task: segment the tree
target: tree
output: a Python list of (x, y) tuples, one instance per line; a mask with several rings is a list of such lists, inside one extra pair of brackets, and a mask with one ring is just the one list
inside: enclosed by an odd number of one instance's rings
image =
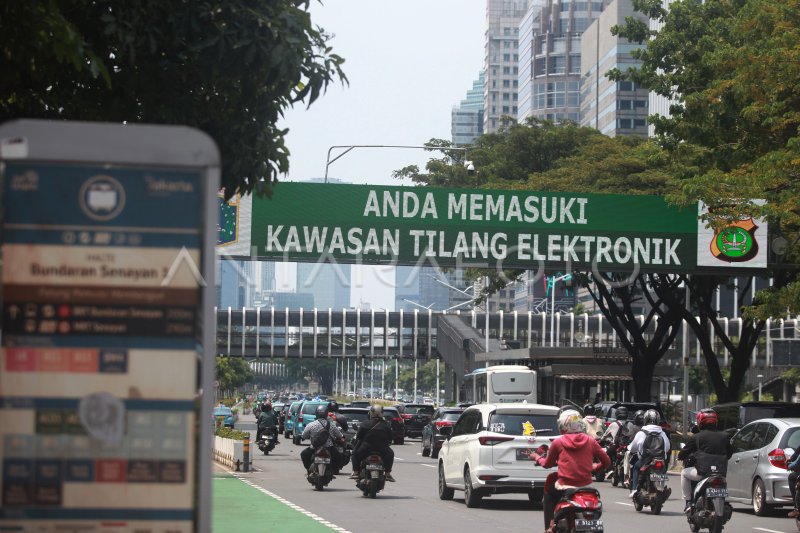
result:
[(246, 383), (252, 381), (254, 374), (247, 362), (241, 358), (231, 357), (223, 357), (217, 356), (216, 361), (215, 375), (219, 385), (219, 389), (226, 392), (228, 396), (232, 395), (233, 391), (241, 387)]
[(332, 52), (323, 29), (313, 26), (308, 12), (310, 0), (200, 0), (192, 3), (176, 0), (133, 0), (122, 2), (107, 0), (47, 0), (40, 2), (4, 2), (0, 8), (0, 19), (4, 27), (0, 50), (0, 122), (17, 118), (34, 118), (141, 123), (181, 124), (199, 128), (216, 140), (222, 155), (222, 182), (227, 196), (254, 191), (270, 195), (278, 174), (289, 171), (289, 153), (283, 141), (289, 130), (278, 128), (278, 121), (287, 107), (300, 102), (311, 105), (335, 78), (347, 82), (341, 67), (344, 60)]
[[(629, 79), (672, 100), (669, 117), (652, 117), (658, 141), (685, 170), (677, 176), (679, 189), (672, 199), (690, 206), (700, 200), (710, 207), (709, 223), (717, 228), (744, 217), (765, 217), (781, 240), (781, 254), (771, 266), (772, 288), (759, 292), (753, 306), (744, 312), (745, 322), (742, 335), (735, 343), (723, 333), (711, 303), (714, 281), (693, 275), (689, 284), (699, 320), (687, 311), (687, 320), (701, 343), (712, 383), (720, 401), (739, 399), (744, 375), (766, 318), (800, 310), (800, 287), (798, 261), (800, 254), (800, 209), (798, 172), (800, 168), (800, 95), (793, 89), (800, 84), (800, 0), (737, 0), (708, 2), (680, 1), (672, 3), (666, 11), (658, 0), (634, 0), (634, 8), (661, 22), (659, 31), (651, 30), (643, 23), (632, 19), (612, 31), (635, 42), (648, 44), (632, 54), (643, 63), (640, 68), (610, 72), (612, 80)], [(713, 330), (720, 338), (733, 359), (728, 381), (721, 373), (713, 345), (709, 339)]]

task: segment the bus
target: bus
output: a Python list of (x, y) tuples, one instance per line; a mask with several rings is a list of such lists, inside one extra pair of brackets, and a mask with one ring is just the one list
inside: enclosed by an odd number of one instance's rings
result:
[(519, 402), (537, 403), (537, 372), (525, 366), (517, 365), (499, 365), (476, 369), (464, 377), (462, 388), (462, 402), (474, 404), (479, 403), (496, 403)]

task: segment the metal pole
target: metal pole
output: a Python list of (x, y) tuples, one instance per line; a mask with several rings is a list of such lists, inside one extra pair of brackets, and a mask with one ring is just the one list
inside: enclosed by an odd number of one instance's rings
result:
[(555, 316), (555, 309), (554, 305), (555, 295), (555, 278), (552, 278), (552, 282), (550, 287), (551, 295), (551, 305), (550, 328), (550, 346), (554, 348), (555, 336), (554, 338), (555, 322), (554, 320)]
[(349, 395), (350, 391), (350, 362), (348, 358), (347, 361), (347, 371), (345, 379), (345, 384), (346, 392), (345, 390), (346, 395)]
[(440, 404), (440, 360), (438, 357), (436, 360), (436, 390), (435, 401), (437, 406), (441, 405)]
[[(688, 365), (689, 361), (688, 348), (688, 330), (689, 326), (687, 321), (683, 322), (683, 348), (682, 352), (683, 366), (683, 390), (682, 394), (683, 414), (682, 419), (684, 437), (688, 434), (689, 424), (688, 395)], [(685, 280), (685, 305), (687, 310), (691, 310), (690, 303), (690, 296), (688, 280)]]
[(381, 369), (381, 392), (382, 396), (386, 396), (385, 387), (385, 380), (386, 360), (382, 358)]
[(374, 395), (374, 360), (370, 359), (370, 394), (374, 399), (373, 393)]
[(399, 387), (398, 384), (399, 362), (399, 358), (395, 358), (395, 390), (394, 397), (395, 401), (398, 400), (398, 391)]
[(418, 361), (416, 357), (414, 360), (414, 385), (413, 402), (417, 404), (417, 386), (418, 388), (417, 381)]

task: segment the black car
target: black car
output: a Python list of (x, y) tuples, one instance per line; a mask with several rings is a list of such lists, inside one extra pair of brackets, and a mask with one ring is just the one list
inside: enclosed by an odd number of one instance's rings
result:
[(404, 423), (405, 436), (410, 438), (413, 437), (421, 437), (423, 429), (430, 421), (434, 411), (434, 406), (426, 404), (403, 404), (397, 406)]
[(368, 400), (354, 400), (347, 404), (347, 408), (348, 407), (369, 408), (371, 404)]
[(348, 430), (345, 432), (346, 446), (351, 447), (360, 425), (360, 424), (369, 419), (369, 409), (364, 408), (344, 407), (339, 407), (339, 413), (347, 418), (348, 422)]
[(443, 442), (446, 438), (440, 431), (442, 427), (453, 426), (465, 409), (461, 407), (439, 407), (434, 413), (430, 421), (423, 429), (421, 437), (422, 456), (437, 458)]
[(605, 401), (594, 405), (595, 409), (595, 415), (603, 421), (606, 427), (616, 420), (616, 409), (623, 406), (627, 408), (628, 414), (627, 421), (633, 421), (634, 413), (640, 410), (645, 411), (653, 409), (659, 412), (662, 421), (660, 425), (667, 433), (672, 429), (670, 424), (666, 420), (659, 404), (653, 403), (622, 402), (610, 401)]
[(383, 415), (386, 420), (390, 422), (392, 431), (393, 444), (404, 444), (405, 433), (403, 420), (397, 408), (395, 407), (383, 407)]
[(800, 418), (800, 404), (788, 402), (765, 402), (754, 401), (750, 402), (732, 402), (720, 404), (711, 407), (718, 415), (718, 429), (726, 432), (732, 436), (739, 429), (753, 421), (768, 418)]

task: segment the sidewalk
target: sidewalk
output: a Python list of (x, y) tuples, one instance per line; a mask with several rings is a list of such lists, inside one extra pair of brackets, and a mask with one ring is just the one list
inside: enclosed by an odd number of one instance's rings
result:
[(247, 531), (257, 531), (274, 530), (279, 527), (291, 531), (307, 533), (330, 533), (332, 529), (247, 484), (233, 475), (223, 467), (215, 464), (212, 482), (212, 533), (239, 533)]

